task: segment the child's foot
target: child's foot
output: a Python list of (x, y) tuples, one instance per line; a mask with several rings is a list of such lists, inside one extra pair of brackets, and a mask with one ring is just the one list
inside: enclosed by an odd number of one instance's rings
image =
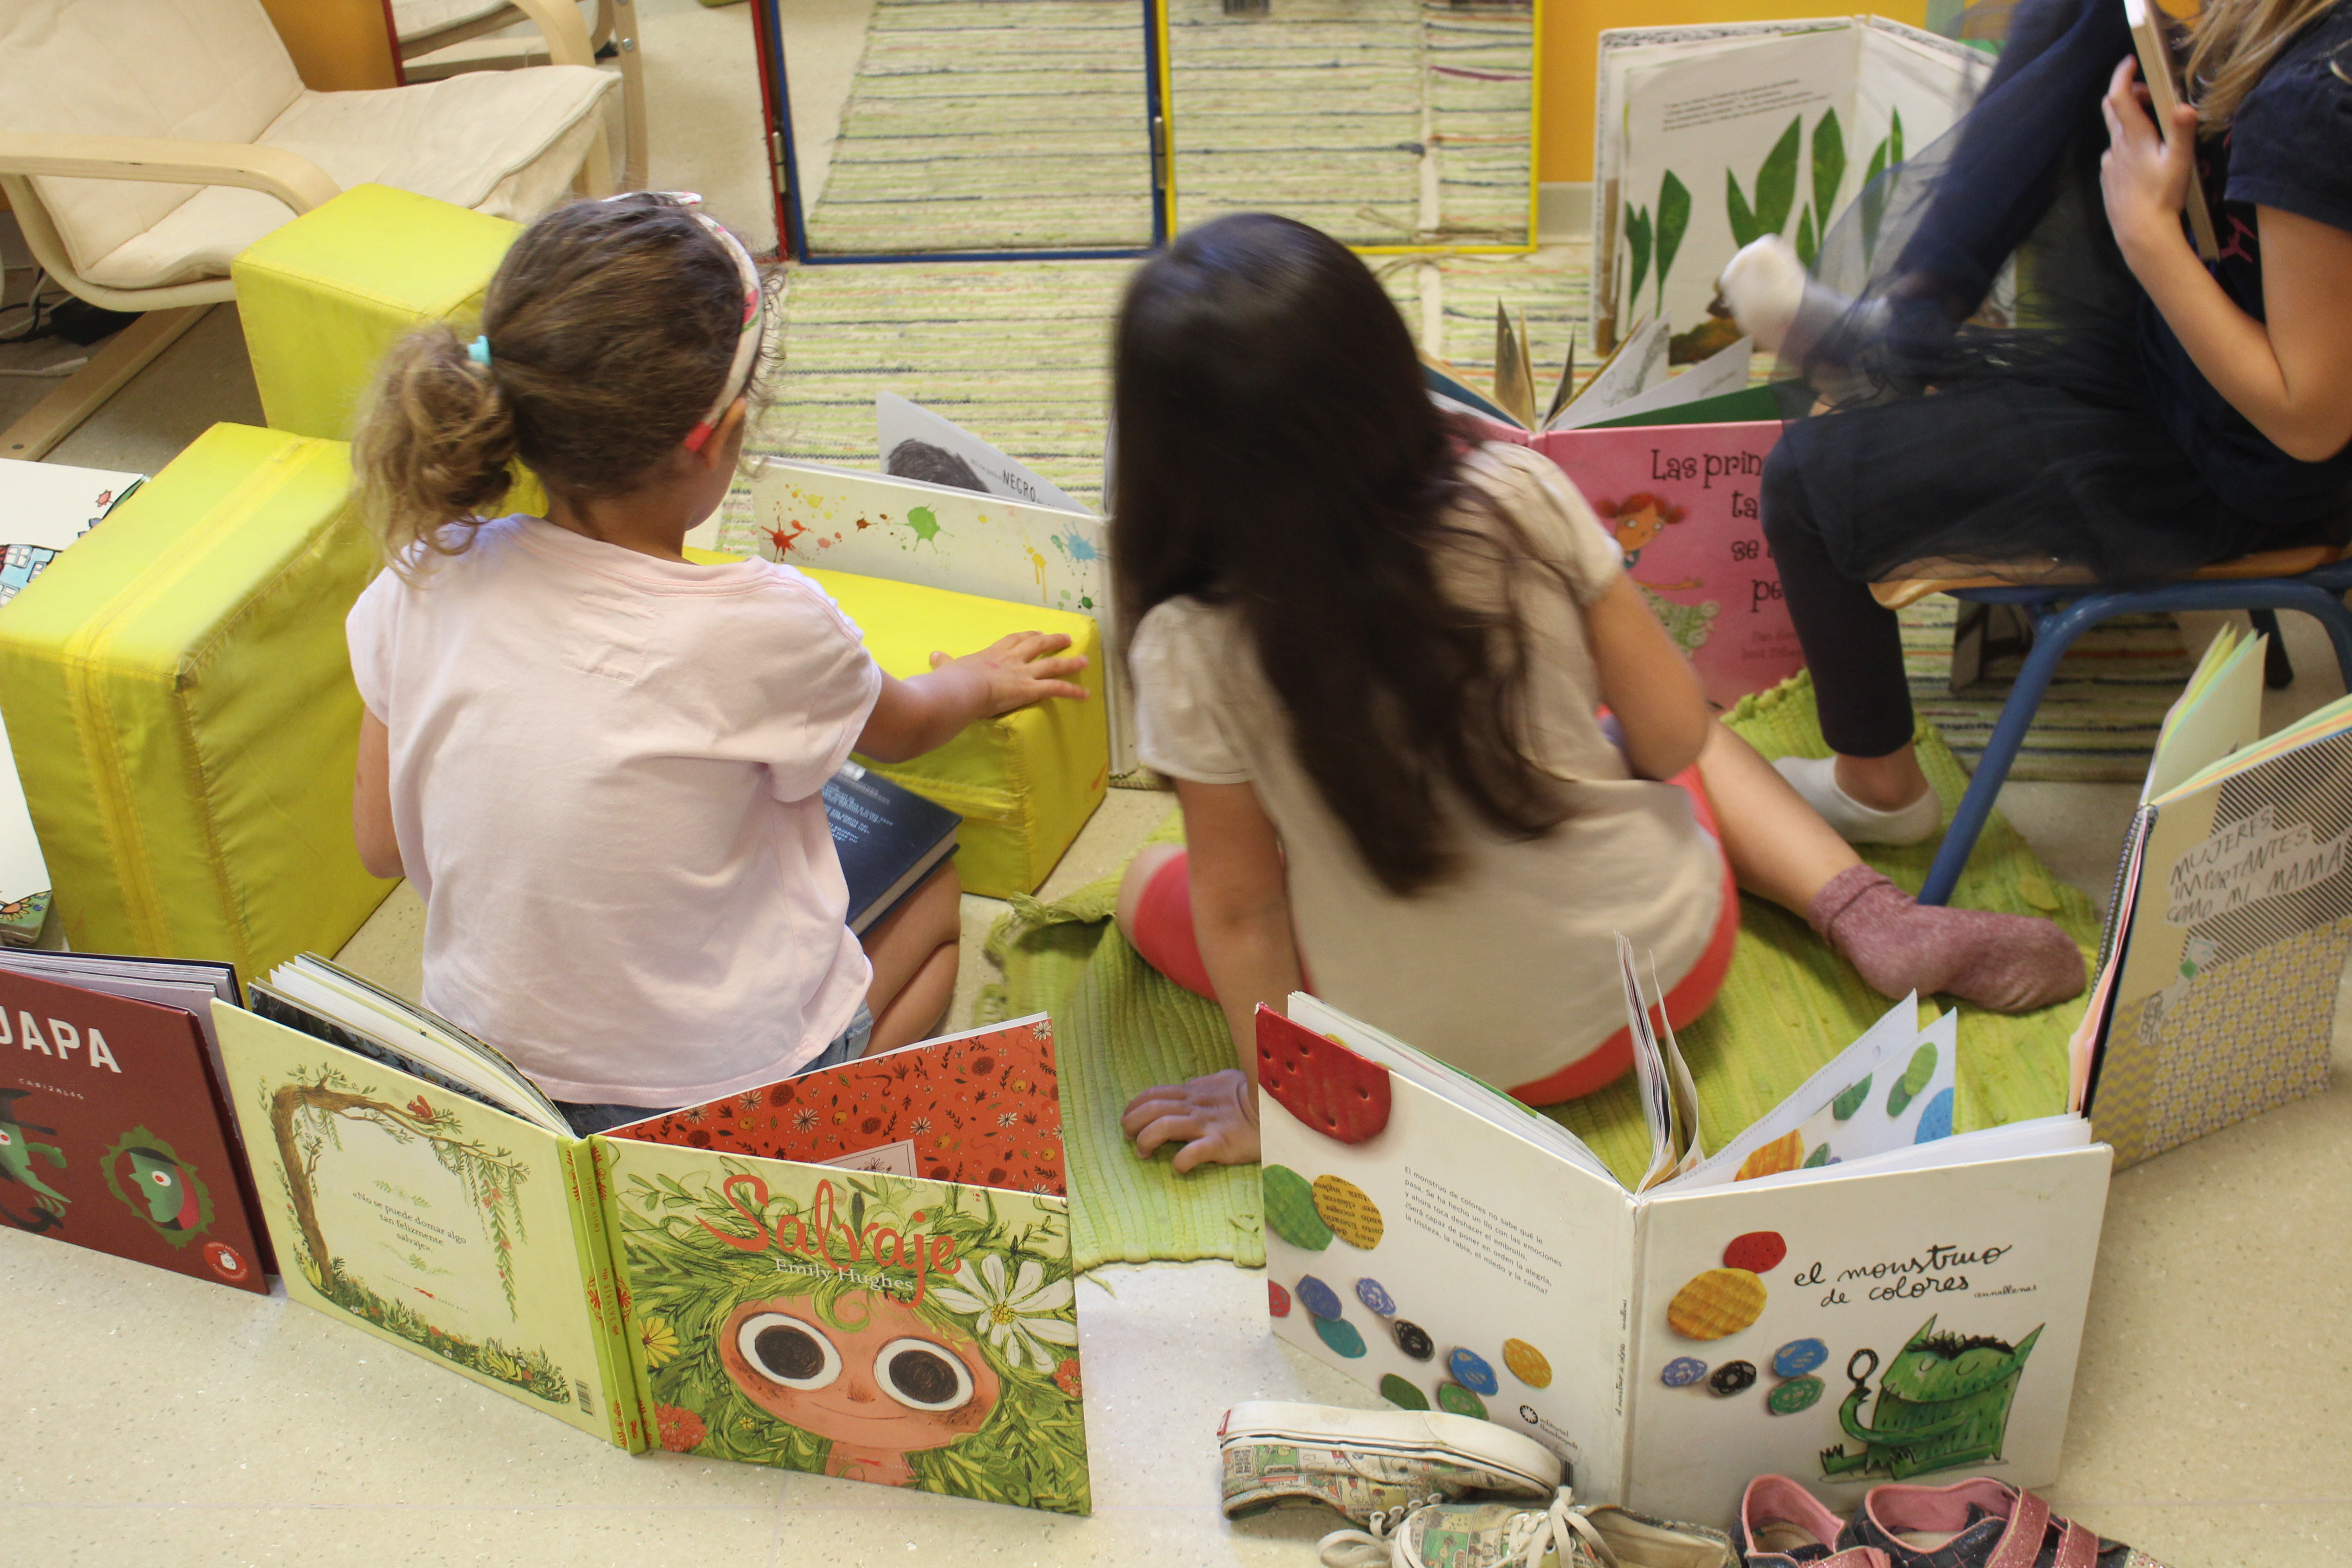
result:
[(1942, 803), (1931, 789), (1906, 805), (1889, 810), (1877, 809), (1854, 799), (1836, 782), (1836, 757), (1807, 758), (1786, 756), (1774, 760), (1773, 766), (1817, 814), (1848, 842), (1905, 845), (1920, 842), (1933, 836), (1942, 825)]
[(1836, 876), (1816, 894), (1806, 914), (1812, 926), (1874, 989), (1888, 997), (1947, 994), (1991, 1011), (2016, 1014), (2051, 1005), (2079, 994), (2087, 982), (2082, 952), (2059, 927), (2046, 920), (1984, 911), (1921, 905), (1879, 872), (1858, 864)]

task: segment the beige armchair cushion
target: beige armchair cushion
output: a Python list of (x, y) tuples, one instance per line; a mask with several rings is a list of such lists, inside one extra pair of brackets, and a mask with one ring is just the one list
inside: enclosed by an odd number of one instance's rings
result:
[(396, 34), (404, 42), (458, 23), (483, 19), (503, 9), (509, 0), (392, 0), (392, 16)]
[[(526, 220), (559, 200), (604, 124), (599, 110), (616, 79), (592, 68), (569, 66), (461, 75), (443, 81), (375, 91), (321, 93), (305, 89), (257, 0), (13, 0), (0, 7), (0, 129), (236, 141), (275, 145), (311, 160), (344, 188), (371, 180), (499, 216)], [(292, 215), (275, 198), (240, 188), (39, 177), (34, 181), (82, 276), (98, 285), (129, 290), (226, 276), (232, 258)]]

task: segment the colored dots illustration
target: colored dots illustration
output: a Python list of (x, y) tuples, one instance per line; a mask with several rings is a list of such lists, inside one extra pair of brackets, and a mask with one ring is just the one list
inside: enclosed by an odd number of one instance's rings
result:
[(1342, 1306), (1337, 1294), (1329, 1285), (1312, 1275), (1300, 1278), (1296, 1291), (1298, 1302), (1318, 1319), (1337, 1320), (1341, 1316)]
[(1899, 1117), (1916, 1096), (1923, 1092), (1935, 1075), (1937, 1060), (1937, 1047), (1931, 1043), (1924, 1043), (1915, 1052), (1902, 1078), (1890, 1089), (1886, 1103), (1886, 1112), (1889, 1117)]
[(1304, 1250), (1320, 1251), (1329, 1247), (1333, 1233), (1317, 1213), (1312, 1189), (1303, 1175), (1284, 1165), (1267, 1165), (1262, 1170), (1262, 1201), (1266, 1225), (1283, 1240)]
[(1446, 1365), (1455, 1379), (1466, 1387), (1481, 1394), (1491, 1395), (1498, 1391), (1498, 1383), (1492, 1366), (1475, 1352), (1465, 1348), (1457, 1348), (1449, 1352)]
[(1768, 1298), (1764, 1284), (1755, 1273), (1739, 1268), (1706, 1270), (1685, 1284), (1667, 1305), (1668, 1326), (1685, 1338), (1702, 1341), (1720, 1339), (1749, 1328), (1759, 1316)]
[(1488, 1412), (1484, 1403), (1475, 1394), (1457, 1384), (1447, 1383), (1440, 1384), (1437, 1390), (1437, 1402), (1444, 1410), (1454, 1414), (1482, 1419), (1487, 1418)]
[(1788, 1342), (1776, 1351), (1772, 1362), (1772, 1371), (1777, 1377), (1789, 1378), (1811, 1372), (1825, 1363), (1828, 1359), (1828, 1351), (1823, 1342), (1816, 1338), (1806, 1338)]
[(1429, 1408), (1429, 1400), (1415, 1384), (1395, 1373), (1387, 1373), (1381, 1379), (1378, 1388), (1381, 1394), (1391, 1404), (1406, 1410), (1424, 1411)]
[(1270, 1315), (1276, 1318), (1288, 1317), (1292, 1303), (1289, 1292), (1280, 1283), (1269, 1280), (1268, 1285), (1269, 1306)]
[(1742, 1163), (1735, 1175), (1735, 1181), (1749, 1180), (1798, 1168), (1803, 1156), (1804, 1147), (1801, 1132), (1792, 1131), (1755, 1149)]
[(1532, 1344), (1515, 1337), (1504, 1342), (1503, 1357), (1506, 1367), (1521, 1382), (1530, 1387), (1539, 1389), (1547, 1388), (1552, 1380), (1553, 1371), (1547, 1358)]
[(1822, 1379), (1806, 1374), (1779, 1384), (1767, 1396), (1767, 1408), (1773, 1415), (1792, 1415), (1810, 1408), (1819, 1401), (1825, 1390)]
[(1411, 1321), (1399, 1319), (1392, 1323), (1391, 1332), (1400, 1351), (1411, 1359), (1426, 1362), (1433, 1358), (1434, 1351), (1433, 1340), (1424, 1329)]
[(1743, 1360), (1728, 1363), (1717, 1369), (1708, 1380), (1708, 1387), (1717, 1396), (1726, 1397), (1738, 1394), (1753, 1386), (1758, 1379), (1757, 1370), (1752, 1363)]
[(1335, 1175), (1326, 1174), (1315, 1179), (1312, 1189), (1313, 1205), (1317, 1214), (1340, 1239), (1365, 1251), (1376, 1247), (1383, 1235), (1384, 1224), (1381, 1213), (1371, 1198), (1355, 1184)]
[(1742, 1234), (1727, 1245), (1721, 1258), (1726, 1268), (1744, 1269), (1760, 1275), (1769, 1272), (1783, 1261), (1787, 1254), (1787, 1245), (1780, 1234), (1771, 1231), (1758, 1231)]
[(1366, 1345), (1359, 1331), (1351, 1324), (1339, 1317), (1318, 1317), (1314, 1321), (1317, 1335), (1337, 1353), (1345, 1358), (1360, 1358), (1366, 1353)]
[(1660, 1380), (1665, 1386), (1677, 1388), (1689, 1386), (1702, 1381), (1709, 1371), (1706, 1362), (1695, 1357), (1682, 1356), (1669, 1361), (1660, 1373)]
[(1369, 1278), (1362, 1278), (1356, 1282), (1355, 1290), (1357, 1298), (1366, 1308), (1376, 1315), (1384, 1318), (1392, 1317), (1396, 1311), (1396, 1303), (1384, 1288), (1377, 1281)]
[(1850, 1120), (1866, 1101), (1873, 1082), (1871, 1074), (1864, 1077), (1837, 1096), (1832, 1104), (1834, 1119), (1841, 1121)]
[(1931, 1100), (1924, 1110), (1915, 1133), (1915, 1144), (1933, 1142), (1950, 1136), (1952, 1130), (1955, 1093), (1953, 1086), (1947, 1086)]

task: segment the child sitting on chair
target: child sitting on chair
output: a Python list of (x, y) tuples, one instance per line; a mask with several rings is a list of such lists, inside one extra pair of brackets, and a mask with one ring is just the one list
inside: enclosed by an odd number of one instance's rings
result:
[[(1045, 697), (1083, 698), (1065, 637), (1024, 633), (902, 682), (879, 670), (855, 626), (809, 578), (781, 564), (688, 563), (682, 542), (725, 499), (743, 443), (766, 316), (761, 279), (740, 242), (679, 198), (644, 193), (564, 206), (532, 224), (501, 263), (470, 349), (442, 325), (415, 331), (392, 350), (359, 437), (357, 467), (393, 563), (359, 599), (347, 622), (352, 668), (364, 703), (353, 819), (364, 862), (377, 876), (407, 876), (425, 900), (424, 1003), (510, 1055), (586, 1133), (919, 1039), (940, 1022), (955, 985), (960, 888), (946, 868), (859, 940), (844, 926), (847, 896), (820, 789), (852, 752), (902, 761), (945, 743), (972, 721)], [(546, 486), (549, 514), (493, 516), (520, 458)]]
[(1884, 994), (1945, 993), (1997, 1011), (2036, 1009), (2080, 992), (2083, 957), (2050, 921), (1917, 905), (1853, 853), (1747, 744), (1715, 721), (1694, 673), (1622, 570), (1617, 547), (1560, 471), (1522, 447), (1475, 444), (1428, 399), (1404, 322), (1363, 263), (1328, 236), (1284, 218), (1244, 213), (1195, 228), (1135, 275), (1116, 331), (1114, 570), (1128, 626), (1142, 759), (1176, 780), (1189, 848), (1146, 853), (1129, 870), (1120, 924), (1147, 961), (1223, 1005), (1244, 1067), (1139, 1095), (1123, 1120), (1140, 1153), (1178, 1141), (1177, 1168), (1256, 1158), (1253, 1011), (1309, 984), (1318, 996), (1536, 1104), (1597, 1090), (1631, 1066), (1613, 936), (1622, 931), (1659, 974), (1676, 1026), (1704, 1011), (1726, 974), (1737, 930), (1737, 884), (1802, 915)]

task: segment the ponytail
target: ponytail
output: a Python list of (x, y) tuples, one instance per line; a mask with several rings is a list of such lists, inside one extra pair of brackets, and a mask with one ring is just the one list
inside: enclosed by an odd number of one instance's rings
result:
[(459, 554), (511, 487), (519, 440), (513, 407), (500, 388), (494, 367), (476, 362), (447, 325), (436, 323), (411, 332), (396, 342), (385, 359), (355, 443), (354, 462), (367, 499), (370, 521), (394, 563), (410, 561), (416, 547), (436, 554)]

